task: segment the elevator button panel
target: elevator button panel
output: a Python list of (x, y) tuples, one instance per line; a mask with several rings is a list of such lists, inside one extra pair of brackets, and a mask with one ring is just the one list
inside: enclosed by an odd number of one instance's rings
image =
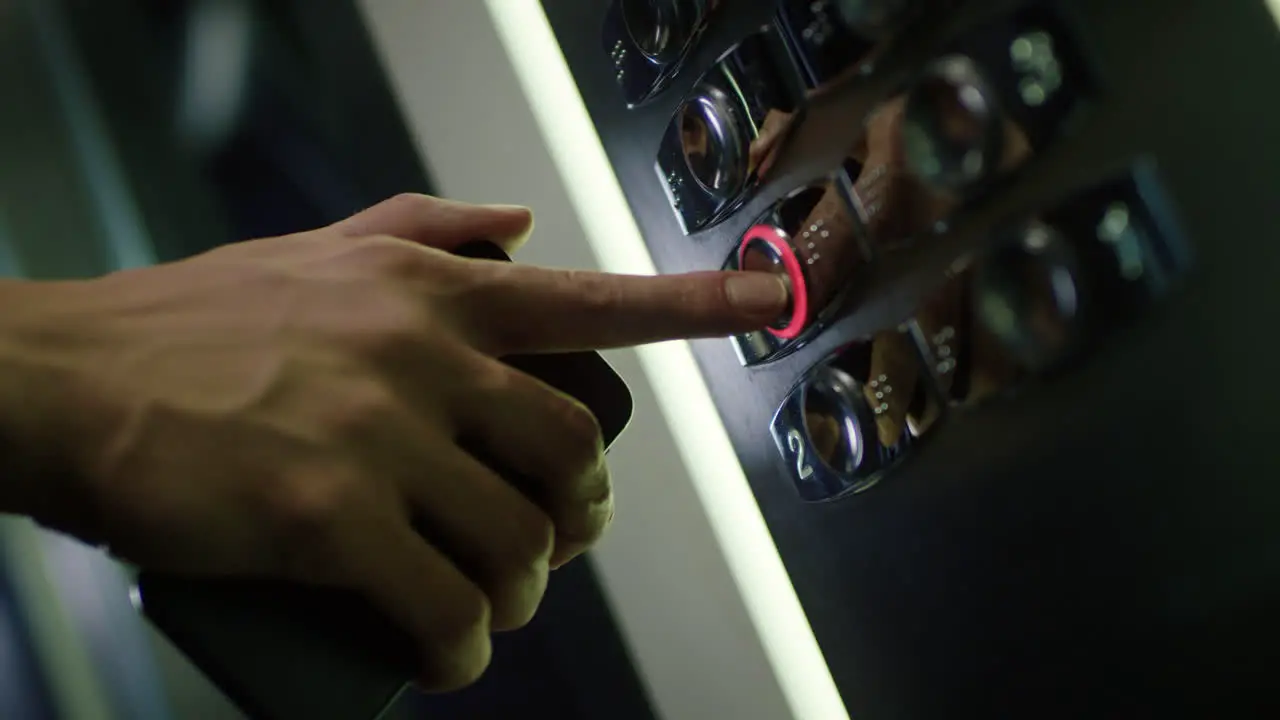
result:
[(772, 421), (772, 435), (803, 500), (818, 501), (865, 490), (877, 483), (915, 451), (928, 433), (946, 422), (963, 422), (963, 410), (1016, 391), (1030, 381), (1050, 379), (1073, 368), (1165, 294), (1190, 266), (1192, 257), (1152, 163), (1146, 161), (1030, 216), (993, 229), (991, 245), (980, 253), (956, 262), (907, 324), (850, 344), (812, 368), (790, 392)]
[[(1242, 695), (1266, 707), (1264, 673), (1219, 671), (1212, 660), (1276, 643), (1249, 641), (1269, 615), (1257, 592), (1270, 578), (1237, 570), (1205, 592), (1191, 580), (1275, 540), (1276, 520), (1261, 509), (1268, 485), (1239, 460), (1267, 463), (1257, 446), (1258, 385), (1245, 369), (1267, 318), (1256, 298), (1280, 259), (1265, 240), (1273, 209), (1266, 191), (1277, 171), (1266, 68), (1275, 63), (1274, 25), (1261, 2), (1066, 0), (780, 0), (718, 3), (706, 32), (664, 93), (631, 112), (624, 108), (592, 29), (613, 0), (543, 0), (656, 270), (667, 275), (721, 269), (773, 273), (789, 289), (788, 305), (759, 330), (690, 344), (719, 416), (851, 717), (992, 717), (1120, 715), (1156, 705), (1172, 714)], [(1214, 400), (1239, 400), (1219, 419), (1169, 393), (1179, 378), (1210, 385)], [(1169, 437), (1197, 439), (1195, 463), (1167, 448)], [(1229, 480), (1231, 492), (1205, 493), (1205, 476)]]
[[(771, 422), (772, 435), (802, 498), (816, 502), (868, 489), (908, 458), (934, 429), (965, 415), (962, 411), (1070, 369), (1169, 287), (1191, 259), (1150, 162), (1142, 163), (1034, 213), (989, 227), (981, 251), (957, 260), (904, 324), (841, 345), (796, 381)], [(724, 256), (723, 269), (777, 273), (791, 290), (789, 308), (767, 328), (731, 338), (742, 366), (760, 368), (802, 349), (851, 310), (857, 279), (885, 255), (924, 242), (948, 242), (969, 208), (1006, 189), (1056, 142), (1064, 141), (1072, 125), (1101, 94), (1101, 74), (1090, 59), (1067, 4), (1045, 0), (972, 22), (935, 43), (864, 115), (849, 120), (862, 130), (831, 173), (786, 193), (749, 221)], [(768, 178), (794, 133), (805, 131), (805, 112), (816, 97), (873, 72), (901, 35), (962, 5), (962, 0), (783, 0), (772, 21), (734, 46), (695, 82), (666, 125), (654, 166), (686, 235), (730, 219)], [(677, 63), (693, 34), (670, 30), (680, 18), (704, 20), (713, 3), (617, 3), (612, 14), (640, 53), (654, 62)]]
[[(914, 228), (934, 228), (966, 203), (1003, 182), (1057, 136), (1095, 91), (1096, 81), (1069, 19), (1055, 3), (1035, 3), (960, 34), (908, 81), (864, 118), (865, 132), (850, 153), (868, 175), (860, 179), (860, 212), (886, 243), (904, 240)], [(775, 22), (740, 41), (694, 84), (670, 120), (655, 162), (658, 177), (686, 235), (723, 221), (746, 201), (786, 150), (787, 140), (803, 121), (803, 112), (810, 98), (846, 83), (853, 65), (869, 68), (874, 55), (887, 48), (892, 28), (907, 27), (923, 8), (946, 9), (950, 1), (783, 3)], [(848, 18), (861, 18), (855, 28)]]
[(680, 71), (687, 57), (699, 40), (720, 0), (614, 0), (607, 13), (602, 35), (604, 47), (616, 81), (628, 106), (635, 107), (657, 96)]
[(790, 193), (749, 224), (723, 265), (726, 269), (767, 270), (784, 276), (792, 289), (792, 307), (772, 327), (732, 339), (744, 366), (771, 362), (801, 348), (833, 321), (859, 269), (883, 254), (945, 233), (952, 221), (981, 197), (1004, 186), (1059, 134), (1097, 87), (1071, 25), (1055, 3), (1031, 5), (963, 32), (858, 122), (863, 130), (836, 172), (826, 180)]
[(751, 191), (765, 178), (785, 144), (786, 137), (802, 107), (804, 90), (777, 29), (769, 26), (748, 37), (727, 52), (694, 85), (675, 112), (662, 139), (654, 168), (685, 233), (693, 233), (722, 220), (749, 198)]

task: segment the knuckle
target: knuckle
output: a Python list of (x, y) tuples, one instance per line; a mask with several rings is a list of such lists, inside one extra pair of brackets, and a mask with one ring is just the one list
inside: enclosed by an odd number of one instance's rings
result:
[(356, 251), (363, 266), (377, 275), (397, 278), (418, 276), (422, 274), (426, 255), (416, 245), (390, 236), (371, 236), (363, 239), (359, 247)]
[(341, 516), (350, 506), (352, 494), (359, 488), (346, 474), (330, 470), (318, 470), (313, 472), (297, 471), (291, 473), (280, 481), (269, 511), (281, 548), (281, 568), (289, 575), (311, 575), (314, 570), (312, 561), (329, 547), (329, 541), (339, 525)]
[(367, 302), (361, 313), (361, 326), (352, 331), (355, 336), (353, 346), (365, 357), (372, 359), (400, 359), (420, 348), (433, 333), (431, 317), (428, 309), (403, 293), (383, 293)]
[(586, 309), (596, 312), (607, 312), (615, 310), (624, 304), (624, 299), (621, 287), (617, 284), (609, 281), (606, 277), (596, 274), (583, 271), (570, 270), (565, 273), (564, 282), (572, 288), (583, 304)]
[(551, 519), (541, 511), (534, 509), (513, 515), (511, 525), (518, 550), (518, 555), (523, 561), (522, 565), (526, 567), (532, 566), (536, 569), (541, 563), (549, 558), (554, 547), (556, 529)]
[(598, 463), (602, 445), (602, 431), (598, 420), (592, 412), (583, 404), (566, 396), (560, 396), (552, 405), (552, 411), (576, 460), (588, 463), (588, 467), (593, 467)]
[(375, 381), (358, 382), (339, 400), (332, 403), (328, 425), (336, 439), (362, 439), (398, 422), (400, 405), (389, 387)]
[(531, 621), (540, 605), (546, 586), (549, 570), (549, 566), (544, 562), (540, 570), (529, 567), (518, 573), (513, 573), (506, 575), (494, 590), (492, 623), (495, 630), (506, 631), (518, 629), (525, 626)]
[(559, 539), (573, 548), (580, 550), (585, 550), (595, 545), (605, 533), (611, 524), (614, 516), (615, 500), (608, 471), (602, 462), (599, 471), (583, 478), (572, 491), (561, 508), (562, 517), (558, 518)]
[(285, 527), (294, 531), (291, 535), (313, 536), (328, 528), (344, 503), (344, 482), (317, 474), (303, 477), (284, 483), (286, 489), (277, 507), (278, 513), (285, 522)]
[(411, 192), (403, 192), (395, 195), (388, 199), (385, 203), (391, 206), (401, 207), (413, 210), (426, 210), (431, 209), (436, 199), (430, 196)]
[(476, 638), (488, 636), (491, 628), (491, 606), (485, 594), (477, 588), (469, 587), (464, 590), (459, 590), (445, 615), (445, 621), (440, 640), (444, 646), (470, 646)]
[(490, 665), (492, 654), (492, 644), (489, 636), (476, 640), (471, 646), (461, 651), (446, 655), (438, 650), (431, 653), (428, 665), (431, 669), (427, 673), (425, 685), (429, 691), (440, 692), (451, 692), (461, 690), (470, 686), (479, 681)]
[(512, 523), (510, 544), (499, 561), (501, 566), (491, 586), (491, 597), (493, 608), (493, 625), (495, 629), (510, 630), (522, 627), (531, 621), (539, 606), (546, 589), (551, 557), (555, 543), (555, 527), (549, 518), (537, 511), (530, 511)]
[(464, 659), (475, 655), (477, 649), (487, 641), (492, 630), (493, 610), (488, 598), (478, 587), (456, 597), (449, 608), (440, 632), (436, 637), (436, 649), (444, 655), (462, 660), (462, 670), (470, 669), (476, 671), (473, 681), (484, 669), (483, 665), (476, 667), (474, 660), (469, 662)]
[(480, 398), (496, 400), (500, 400), (509, 393), (513, 392), (516, 386), (516, 371), (508, 365), (496, 363), (483, 363), (483, 367), (476, 367), (470, 374), (470, 390)]
[(603, 536), (612, 522), (613, 514), (613, 500), (611, 494), (602, 498), (579, 503), (575, 509), (576, 521), (566, 524), (565, 540), (584, 549), (594, 546)]
[(541, 331), (535, 324), (529, 323), (498, 322), (484, 328), (481, 349), (497, 354), (513, 353), (536, 347), (538, 342), (542, 337)]
[(498, 355), (517, 353), (533, 346), (540, 337), (542, 330), (540, 322), (526, 322), (527, 314), (512, 311), (518, 309), (512, 306), (521, 299), (512, 293), (514, 265), (509, 263), (473, 263), (459, 266), (456, 273), (446, 269), (442, 274), (448, 282), (441, 283), (442, 290), (446, 292), (450, 304), (476, 332), (477, 348), (489, 354)]

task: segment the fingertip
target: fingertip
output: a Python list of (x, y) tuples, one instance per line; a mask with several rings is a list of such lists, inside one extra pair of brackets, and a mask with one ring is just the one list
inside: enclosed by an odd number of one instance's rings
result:
[(427, 691), (440, 692), (462, 688), (475, 682), (484, 672), (491, 660), (492, 609), (487, 596), (442, 553), (426, 542), (408, 523), (388, 522), (382, 525), (383, 535), (378, 537), (372, 532), (363, 537), (359, 547), (377, 548), (378, 552), (359, 559), (356, 585), (383, 614), (410, 638), (418, 660), (418, 685)]
[(568, 533), (562, 532), (557, 535), (555, 547), (550, 563), (551, 570), (557, 570), (566, 565), (587, 552), (599, 542), (607, 532), (615, 516), (614, 494), (610, 491), (607, 495), (588, 504), (585, 513), (586, 521), (578, 531)]
[(510, 204), (488, 204), (481, 207), (492, 211), (526, 217), (530, 222), (532, 219), (532, 209), (527, 206)]
[(450, 692), (470, 686), (482, 677), (492, 661), (492, 611), (486, 597), (476, 589), (471, 601), (456, 604), (448, 615), (452, 616), (418, 638), (423, 652), (419, 685), (429, 692)]
[(767, 322), (771, 322), (784, 314), (790, 301), (790, 287), (783, 276), (772, 273), (750, 272), (736, 272), (729, 275), (724, 282), (724, 291), (726, 300), (733, 309), (752, 318), (760, 318)]
[(512, 254), (524, 246), (533, 234), (536, 222), (534, 213), (531, 208), (525, 206), (511, 205), (489, 205), (484, 207), (493, 211), (510, 217), (511, 229), (504, 234), (497, 234), (490, 239), (507, 253)]

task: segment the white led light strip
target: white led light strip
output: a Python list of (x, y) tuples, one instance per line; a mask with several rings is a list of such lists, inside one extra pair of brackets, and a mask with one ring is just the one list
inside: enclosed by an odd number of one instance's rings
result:
[[(848, 715), (690, 349), (684, 341), (638, 347), (639, 358), (651, 382), (718, 541), (795, 720), (847, 720)], [(544, 12), (537, 0), (486, 0), (487, 7), (548, 147), (600, 266), (610, 272), (656, 274), (655, 268)]]

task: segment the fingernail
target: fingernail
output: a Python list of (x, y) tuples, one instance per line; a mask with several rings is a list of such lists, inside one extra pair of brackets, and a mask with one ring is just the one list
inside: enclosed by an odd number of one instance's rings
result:
[(520, 213), (532, 215), (532, 209), (526, 206), (499, 204), (492, 204), (484, 206), (484, 207), (493, 211), (511, 213)]
[(726, 281), (725, 290), (728, 301), (735, 309), (753, 316), (765, 316), (771, 319), (781, 315), (786, 309), (789, 297), (789, 291), (782, 277), (771, 273), (743, 272), (732, 275)]

